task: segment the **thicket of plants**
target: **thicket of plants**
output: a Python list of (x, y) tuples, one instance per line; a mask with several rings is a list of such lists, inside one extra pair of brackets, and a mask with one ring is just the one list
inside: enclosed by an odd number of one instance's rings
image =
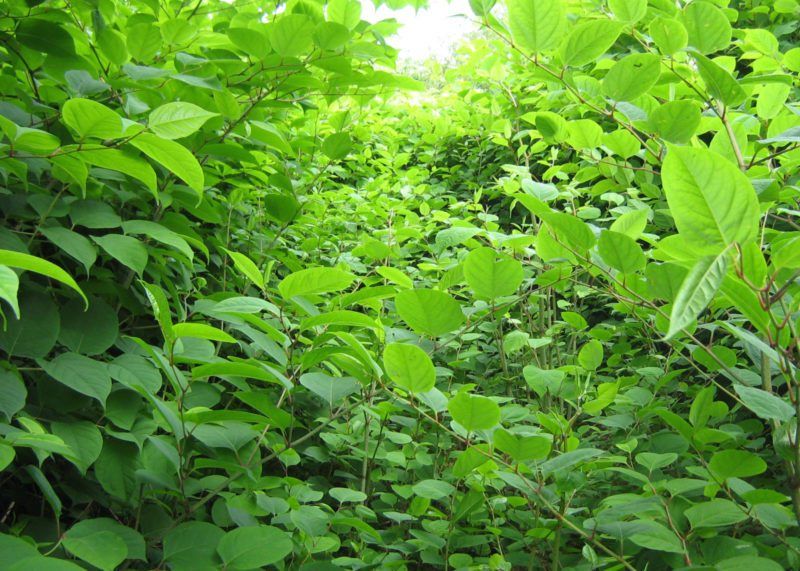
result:
[(392, 21), (363, 22), (359, 0), (233, 0), (7, 0), (0, 5), (0, 212), (0, 294), (4, 322), (0, 336), (0, 568), (9, 570), (130, 569), (651, 569), (775, 570), (800, 568), (800, 335), (800, 188), (800, 108), (796, 103), (799, 6), (796, 0), (518, 0), (469, 2), (482, 31), (466, 43), (446, 75), (411, 79), (396, 71)]

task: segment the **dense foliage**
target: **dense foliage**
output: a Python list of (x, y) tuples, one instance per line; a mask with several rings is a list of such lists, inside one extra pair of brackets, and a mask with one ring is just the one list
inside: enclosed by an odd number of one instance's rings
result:
[(780, 570), (800, 568), (800, 217), (800, 108), (795, 103), (800, 7), (796, 0), (545, 0), (469, 1), (481, 31), (463, 46), (445, 73), (436, 65), (397, 74), (391, 38), (396, 22), (363, 22), (359, 0), (196, 0), (7, 0), (0, 5), (0, 212), (0, 290), (4, 325), (0, 334), (0, 569), (134, 569), (652, 569)]

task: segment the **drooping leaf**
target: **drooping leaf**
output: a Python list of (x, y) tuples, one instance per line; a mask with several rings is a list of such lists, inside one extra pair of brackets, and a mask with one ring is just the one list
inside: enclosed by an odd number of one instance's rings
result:
[(728, 254), (726, 250), (716, 256), (709, 256), (702, 258), (697, 262), (683, 281), (673, 304), (670, 316), (670, 327), (665, 339), (670, 339), (683, 329), (692, 323), (711, 301), (722, 283), (728, 268)]
[(66, 285), (75, 291), (83, 298), (84, 302), (88, 305), (88, 301), (84, 293), (71, 276), (63, 269), (55, 264), (41, 258), (24, 253), (0, 249), (0, 265), (5, 265), (11, 267), (34, 272), (55, 280)]

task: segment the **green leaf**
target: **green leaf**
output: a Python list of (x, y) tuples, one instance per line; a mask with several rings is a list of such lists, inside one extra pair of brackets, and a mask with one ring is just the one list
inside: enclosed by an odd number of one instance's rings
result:
[(395, 307), (400, 317), (416, 332), (436, 337), (456, 330), (465, 322), (465, 318), (457, 301), (446, 292), (429, 289), (415, 289), (401, 291), (395, 298)]
[(684, 549), (679, 537), (671, 530), (659, 523), (648, 520), (641, 520), (635, 523), (642, 523), (643, 529), (631, 535), (628, 539), (635, 544), (650, 550), (683, 554)]
[(112, 571), (127, 558), (127, 547), (124, 541), (117, 535), (109, 531), (99, 531), (90, 535), (78, 537), (72, 537), (68, 532), (63, 538), (62, 543), (68, 552), (82, 560), (104, 571)]
[(661, 62), (659, 56), (652, 54), (631, 54), (617, 61), (609, 70), (603, 80), (602, 87), (603, 93), (612, 100), (619, 101), (631, 101), (644, 94), (654, 86), (659, 77)]
[(575, 67), (579, 67), (595, 61), (614, 45), (622, 29), (622, 24), (609, 20), (593, 20), (576, 25), (560, 48), (564, 65)]
[(187, 337), (191, 338), (204, 339), (227, 343), (237, 343), (236, 339), (229, 334), (222, 330), (213, 326), (201, 323), (179, 323), (172, 326), (172, 330), (176, 338)]
[(694, 51), (693, 56), (697, 66), (698, 71), (705, 84), (709, 94), (724, 104), (733, 107), (737, 107), (747, 100), (747, 94), (734, 77), (727, 71), (708, 58)]
[(433, 500), (441, 500), (453, 494), (457, 489), (449, 483), (442, 480), (426, 479), (415, 484), (412, 488), (414, 494), (420, 497)]
[(591, 448), (583, 448), (564, 453), (548, 460), (540, 465), (539, 468), (546, 477), (555, 474), (560, 474), (573, 467), (583, 463), (603, 454), (602, 450)]
[(144, 220), (129, 220), (122, 223), (123, 231), (127, 234), (131, 234), (144, 235), (152, 239), (172, 247), (188, 258), (189, 262), (193, 260), (194, 253), (186, 240), (177, 233), (156, 222)]
[(267, 382), (280, 383), (275, 375), (263, 367), (254, 364), (243, 362), (231, 362), (225, 361), (223, 362), (211, 363), (199, 366), (192, 369), (192, 378), (201, 378), (213, 376), (230, 376), (256, 379)]
[(300, 330), (303, 331), (314, 327), (331, 325), (357, 327), (379, 330), (379, 326), (378, 322), (365, 314), (349, 310), (337, 310), (320, 314), (303, 320), (300, 325)]
[(611, 231), (623, 234), (634, 240), (638, 240), (641, 236), (647, 226), (649, 209), (627, 211), (614, 221), (610, 227)]
[(521, 262), (504, 253), (487, 247), (473, 250), (469, 253), (464, 261), (464, 276), (468, 284), (477, 297), (493, 300), (499, 297), (512, 295), (516, 292), (523, 280), (523, 270)]
[(0, 266), (0, 299), (7, 300), (18, 320), (20, 316), (20, 312), (18, 298), (19, 279), (17, 275), (12, 269), (7, 266)]
[(111, 109), (97, 102), (91, 100), (77, 98), (66, 101), (62, 108), (62, 119), (66, 125), (73, 129), (79, 136), (81, 140), (87, 138), (114, 139), (122, 137), (122, 118)]
[(683, 281), (673, 304), (670, 316), (670, 326), (665, 339), (671, 339), (684, 328), (691, 324), (713, 299), (725, 276), (728, 266), (728, 254), (726, 250), (716, 256), (710, 256), (699, 259)]
[(758, 233), (760, 214), (757, 196), (748, 178), (735, 166), (721, 156), (706, 149), (670, 146), (662, 170), (663, 185), (670, 211), (680, 234), (693, 248), (706, 253), (716, 253), (734, 242), (744, 244), (754, 239)]
[(663, 16), (658, 16), (651, 21), (648, 30), (650, 36), (663, 55), (671, 55), (681, 50), (687, 46), (688, 42), (688, 34), (686, 28), (679, 20)]
[(604, 262), (614, 269), (626, 274), (633, 273), (644, 269), (646, 264), (646, 260), (641, 248), (635, 240), (624, 234), (612, 231), (605, 230), (601, 233), (598, 243), (598, 251)]
[(647, 0), (608, 0), (609, 7), (618, 20), (627, 24), (633, 24), (639, 21), (645, 16), (647, 9)]
[(500, 421), (500, 408), (494, 401), (486, 397), (461, 392), (449, 400), (447, 408), (454, 420), (464, 427), (467, 431), (484, 430), (490, 429), (497, 425)]
[(679, 100), (665, 103), (656, 107), (649, 115), (649, 121), (660, 137), (671, 143), (680, 144), (688, 143), (699, 127), (701, 119), (701, 113), (699, 108), (693, 101)]
[(51, 377), (70, 388), (80, 393), (94, 398), (104, 406), (111, 389), (111, 380), (106, 364), (75, 353), (63, 353), (51, 361), (42, 363), (43, 370)]
[(501, 428), (493, 432), (493, 439), (495, 447), (510, 456), (514, 461), (519, 462), (546, 458), (549, 454), (552, 446), (551, 440), (544, 436), (527, 436), (519, 437)]
[(688, 33), (689, 45), (700, 53), (705, 54), (727, 49), (731, 43), (732, 29), (727, 17), (722, 11), (710, 2), (699, 1), (690, 3), (683, 9), (683, 23)]
[(49, 296), (33, 292), (21, 294), (20, 299), (20, 319), (8, 319), (5, 328), (0, 328), (0, 347), (10, 355), (36, 359), (46, 356), (54, 346), (58, 337), (60, 329), (60, 319), (58, 309)]
[(71, 527), (67, 533), (70, 537), (77, 538), (85, 537), (101, 531), (110, 532), (118, 536), (127, 545), (127, 559), (146, 560), (146, 548), (143, 536), (138, 532), (110, 518), (95, 518), (93, 519), (83, 519)]
[(69, 229), (58, 226), (40, 228), (40, 232), (51, 242), (83, 265), (88, 275), (90, 269), (95, 262), (97, 257), (97, 251), (89, 239)]
[(322, 148), (323, 152), (333, 161), (340, 160), (346, 157), (350, 152), (352, 148), (352, 141), (349, 134), (340, 132), (329, 135), (323, 143)]
[(135, 238), (119, 234), (108, 234), (104, 236), (91, 236), (92, 240), (96, 243), (113, 258), (134, 271), (140, 276), (143, 274), (148, 262), (148, 252), (144, 244)]
[[(0, 472), (6, 469), (11, 463), (15, 459), (16, 455), (14, 448), (11, 446), (0, 442)], [(0, 541), (0, 549), (5, 549), (1, 540)], [(3, 559), (1, 554), (0, 557), (0, 565), (4, 564), (3, 563)]]
[(359, 391), (361, 386), (353, 377), (335, 377), (322, 373), (307, 373), (300, 376), (299, 383), (326, 401), (331, 408), (346, 397)]
[(100, 431), (94, 423), (86, 421), (77, 421), (73, 420), (69, 422), (55, 422), (51, 424), (52, 433), (60, 438), (73, 452), (73, 456), (68, 458), (78, 469), (82, 474), (86, 474), (87, 469), (98, 459), (102, 449), (102, 436)]
[(33, 543), (24, 540), (20, 538), (5, 534), (0, 534), (0, 568), (5, 569), (9, 569), (13, 564), (23, 560), (40, 555)]
[(0, 387), (3, 387), (0, 391), (0, 411), (6, 418), (10, 422), (13, 416), (22, 409), (25, 405), (27, 397), (27, 390), (18, 373), (7, 370), (0, 370)]
[(578, 354), (578, 362), (586, 371), (594, 371), (602, 364), (603, 356), (603, 347), (599, 340), (592, 339), (582, 346)]
[(400, 387), (412, 393), (422, 393), (431, 390), (435, 384), (435, 370), (432, 361), (425, 351), (414, 345), (395, 343), (391, 343), (384, 349), (383, 358), (385, 370), (390, 379)]
[(333, 498), (340, 503), (362, 503), (367, 499), (367, 495), (362, 492), (348, 488), (335, 487), (328, 490), (328, 494)]
[(19, 24), (15, 30), (14, 37), (19, 43), (32, 50), (63, 57), (74, 53), (75, 49), (72, 37), (63, 27), (49, 20), (29, 17), (20, 18)]
[(566, 21), (564, 8), (560, 0), (507, 0), (508, 17), (509, 27), (515, 44), (527, 52), (537, 54), (554, 47), (561, 41)]
[(173, 569), (186, 570), (220, 568), (221, 564), (216, 553), (219, 544), (225, 533), (222, 529), (210, 523), (201, 521), (188, 521), (180, 524), (165, 534), (163, 542), (163, 551), (164, 561), (168, 562)]
[(771, 559), (752, 555), (744, 555), (731, 558), (728, 558), (718, 562), (714, 567), (714, 571), (784, 571), (785, 568), (779, 563)]
[(149, 133), (143, 132), (131, 139), (128, 143), (133, 146), (174, 174), (182, 180), (202, 198), (204, 189), (204, 175), (202, 167), (193, 154), (185, 147), (175, 142)]
[(107, 493), (116, 498), (130, 503), (136, 498), (140, 484), (136, 477), (136, 471), (141, 469), (141, 460), (138, 447), (134, 444), (110, 438), (105, 440), (101, 454), (94, 465), (94, 472), (98, 482)]
[(309, 51), (312, 47), (312, 41), (315, 24), (309, 17), (301, 14), (288, 14), (281, 16), (269, 25), (267, 33), (272, 48), (279, 55), (285, 57), (296, 57)]
[[(119, 324), (116, 311), (100, 298), (92, 298), (86, 311), (78, 300), (72, 300), (65, 305), (61, 313), (61, 328), (58, 341), (72, 351), (86, 355), (99, 355), (111, 347), (116, 340), (119, 332)], [(92, 327), (86, 327), (87, 322)]]
[(11, 267), (34, 272), (55, 280), (66, 285), (80, 294), (88, 307), (88, 300), (81, 289), (70, 275), (60, 267), (48, 261), (38, 257), (23, 253), (9, 250), (4, 250), (0, 249), (0, 264)]
[(265, 282), (263, 274), (252, 260), (245, 255), (240, 253), (231, 251), (226, 249), (226, 253), (230, 256), (233, 261), (236, 268), (252, 282), (263, 291), (265, 288)]
[(329, 21), (340, 23), (350, 30), (353, 30), (361, 20), (361, 3), (357, 0), (330, 0), (327, 4), (327, 13)]
[(225, 534), (219, 542), (217, 550), (220, 557), (225, 564), (226, 569), (237, 570), (253, 569), (273, 564), (285, 559), (293, 550), (293, 543), (290, 535), (275, 527), (258, 525), (238, 528)]
[(191, 103), (185, 102), (171, 102), (160, 106), (152, 111), (148, 117), (148, 128), (156, 135), (162, 138), (171, 140), (186, 137), (198, 131), (210, 118), (218, 116), (218, 113), (213, 113)]
[(122, 173), (142, 182), (151, 192), (154, 197), (158, 199), (156, 176), (155, 172), (150, 164), (140, 157), (128, 151), (124, 150), (99, 146), (83, 146), (75, 155), (92, 165)]
[(746, 511), (737, 506), (734, 502), (724, 499), (713, 499), (713, 500), (695, 505), (683, 512), (693, 529), (701, 528), (722, 527), (736, 524), (749, 518)]
[(769, 392), (753, 387), (749, 387), (744, 385), (736, 384), (734, 388), (737, 394), (745, 406), (760, 418), (767, 420), (775, 420), (785, 422), (790, 420), (795, 416), (795, 411), (791, 404)]
[(745, 478), (755, 476), (763, 473), (767, 470), (767, 466), (763, 459), (751, 452), (740, 450), (723, 450), (714, 454), (708, 464), (708, 468), (712, 475), (720, 482), (724, 482), (729, 478)]
[(278, 284), (278, 288), (283, 298), (288, 300), (296, 296), (305, 296), (340, 291), (349, 287), (355, 279), (354, 274), (335, 268), (319, 267), (320, 268), (309, 268), (295, 272), (287, 276)]

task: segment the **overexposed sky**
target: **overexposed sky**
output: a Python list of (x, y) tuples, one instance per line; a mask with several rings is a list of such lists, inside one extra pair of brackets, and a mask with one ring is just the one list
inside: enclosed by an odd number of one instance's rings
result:
[(388, 43), (400, 51), (400, 57), (411, 60), (421, 61), (431, 57), (442, 57), (468, 33), (475, 30), (476, 26), (465, 18), (458, 17), (459, 13), (474, 17), (467, 0), (429, 0), (429, 7), (416, 12), (411, 6), (396, 11), (383, 6), (376, 10), (371, 0), (362, 0), (362, 19), (373, 23), (384, 19), (395, 18), (402, 26), (397, 35), (388, 38)]

